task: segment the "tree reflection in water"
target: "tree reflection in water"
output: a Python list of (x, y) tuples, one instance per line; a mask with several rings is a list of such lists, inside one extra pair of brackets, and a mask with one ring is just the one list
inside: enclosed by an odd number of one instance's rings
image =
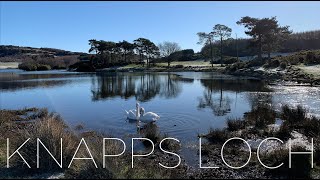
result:
[(127, 99), (135, 96), (136, 100), (144, 102), (149, 101), (158, 95), (165, 98), (173, 98), (178, 96), (182, 91), (182, 82), (193, 82), (193, 79), (185, 79), (175, 74), (169, 73), (111, 73), (104, 73), (106, 74), (101, 73), (92, 79), (92, 85), (91, 89), (92, 93), (92, 100), (96, 101), (104, 99), (118, 97)]
[[(230, 112), (231, 108), (230, 106), (231, 102), (230, 98), (227, 96), (223, 96), (223, 81), (224, 80), (220, 79), (218, 81), (210, 79), (204, 79), (200, 82), (208, 89), (204, 91), (204, 93), (203, 97), (199, 98), (199, 103), (198, 108), (211, 108), (215, 116), (223, 116)], [(219, 94), (218, 98), (213, 97), (218, 93), (219, 90)]]
[[(255, 80), (243, 79), (235, 79), (215, 78), (213, 77), (209, 79), (201, 79), (201, 83), (206, 89), (203, 94), (203, 97), (200, 97), (199, 100), (198, 109), (209, 108), (213, 111), (214, 115), (219, 116), (223, 116), (231, 112), (231, 107), (232, 99), (223, 91), (231, 91), (236, 93), (236, 97), (239, 92), (268, 92), (270, 91), (263, 82)], [(249, 97), (249, 101), (252, 102), (250, 99)]]
[[(92, 93), (92, 100), (97, 101), (106, 99), (119, 97), (125, 99), (134, 98), (139, 101), (144, 102), (149, 101), (156, 97), (156, 96), (168, 99), (175, 98), (182, 92), (182, 85), (185, 83), (193, 83), (194, 79), (190, 78), (184, 78), (174, 73), (166, 72), (168, 73), (151, 73), (137, 72), (135, 73), (98, 73), (96, 76), (92, 77), (92, 85), (91, 89)], [(244, 79), (226, 78), (216, 78), (218, 77), (213, 75), (204, 79), (200, 79), (200, 83), (205, 89), (202, 97), (199, 98), (198, 109), (210, 108), (215, 116), (223, 116), (231, 112), (231, 104), (236, 98), (234, 99), (230, 97), (230, 93), (225, 92), (235, 92), (236, 95), (241, 92), (258, 92), (261, 94), (255, 95), (259, 97), (251, 96), (247, 97), (253, 106), (257, 105), (255, 103), (262, 99), (270, 99), (270, 97), (261, 97), (263, 93), (259, 92), (268, 92), (270, 91), (262, 81)]]
[(148, 101), (155, 97), (160, 91), (160, 78), (158, 75), (152, 74), (148, 74), (140, 76), (140, 81), (137, 86), (137, 90), (135, 94), (138, 101), (142, 101), (143, 102)]

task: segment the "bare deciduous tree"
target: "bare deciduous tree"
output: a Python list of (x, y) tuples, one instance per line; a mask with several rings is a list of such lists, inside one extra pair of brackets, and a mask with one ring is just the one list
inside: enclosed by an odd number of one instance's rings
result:
[(160, 56), (166, 58), (168, 65), (169, 68), (170, 64), (170, 63), (172, 60), (169, 56), (173, 53), (182, 49), (180, 47), (177, 42), (170, 42), (166, 41), (162, 43), (161, 42), (158, 46), (160, 51)]

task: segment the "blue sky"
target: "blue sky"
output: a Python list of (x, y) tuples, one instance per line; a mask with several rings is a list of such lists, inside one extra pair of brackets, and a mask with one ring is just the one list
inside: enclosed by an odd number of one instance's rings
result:
[(245, 37), (244, 28), (236, 23), (242, 16), (250, 16), (258, 18), (276, 16), (279, 21), (280, 25), (289, 25), (294, 32), (298, 32), (310, 30), (320, 29), (320, 2), (209, 2), (170, 2), (165, 2), (0, 2), (0, 44), (5, 45), (13, 45), (37, 47), (50, 47), (73, 51), (87, 52), (89, 48), (88, 41), (90, 39), (117, 41), (125, 40), (132, 41), (137, 38), (142, 37), (148, 38), (157, 44), (164, 41), (173, 41), (179, 43), (183, 49), (191, 48), (198, 52), (202, 47), (197, 44), (198, 38), (196, 33), (201, 31), (209, 32), (215, 24), (225, 24), (233, 29), (232, 36)]

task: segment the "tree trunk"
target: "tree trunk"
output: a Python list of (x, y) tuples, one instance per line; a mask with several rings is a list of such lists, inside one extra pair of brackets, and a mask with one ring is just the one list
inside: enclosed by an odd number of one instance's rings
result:
[(102, 62), (102, 66), (106, 66), (107, 62), (106, 64), (106, 60), (104, 56), (104, 52), (101, 52), (100, 56), (101, 55), (101, 57), (100, 57)]
[(221, 35), (220, 42), (220, 54), (221, 58), (220, 56), (220, 63), (222, 67), (223, 59), (222, 46), (222, 37)]
[(236, 50), (237, 58), (237, 62), (239, 62), (239, 58), (238, 49), (238, 39), (236, 37)]
[(262, 58), (262, 42), (261, 35), (259, 35), (258, 43), (259, 45), (258, 56), (258, 60), (260, 60), (261, 62)]
[(110, 65), (114, 60), (114, 56), (112, 52), (110, 55), (110, 60), (108, 64), (109, 64), (109, 67)]
[(140, 64), (141, 62), (143, 67), (144, 67), (144, 63), (142, 63), (142, 53), (140, 51), (139, 55), (140, 53)]
[(268, 60), (270, 63), (271, 59), (271, 46), (272, 45), (268, 44)]
[(219, 106), (221, 109), (222, 104), (223, 90), (222, 85), (223, 87), (222, 80), (221, 78), (220, 80), (220, 99)]
[(210, 50), (211, 56), (211, 63), (210, 61), (212, 68), (213, 66), (213, 51), (212, 42), (210, 40), (210, 48), (211, 52)]

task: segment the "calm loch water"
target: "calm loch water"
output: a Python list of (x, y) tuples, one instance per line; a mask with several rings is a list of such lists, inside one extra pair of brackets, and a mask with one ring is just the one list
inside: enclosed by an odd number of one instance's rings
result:
[(258, 103), (269, 103), (279, 107), (284, 103), (288, 103), (292, 105), (301, 104), (309, 108), (311, 113), (320, 114), (320, 90), (316, 87), (299, 87), (267, 86), (261, 81), (245, 79), (205, 72), (157, 73), (79, 73), (63, 71), (25, 72), (17, 70), (0, 70), (0, 109), (15, 109), (27, 107), (45, 107), (52, 111), (59, 113), (67, 123), (73, 126), (83, 124), (86, 130), (95, 130), (104, 132), (120, 138), (136, 137), (137, 133), (136, 124), (126, 120), (125, 110), (134, 109), (136, 100), (148, 111), (154, 112), (161, 116), (156, 125), (160, 132), (179, 139), (185, 147), (182, 151), (186, 153), (194, 152), (197, 147), (197, 134), (205, 133), (211, 128), (224, 128), (228, 117), (241, 117)]

